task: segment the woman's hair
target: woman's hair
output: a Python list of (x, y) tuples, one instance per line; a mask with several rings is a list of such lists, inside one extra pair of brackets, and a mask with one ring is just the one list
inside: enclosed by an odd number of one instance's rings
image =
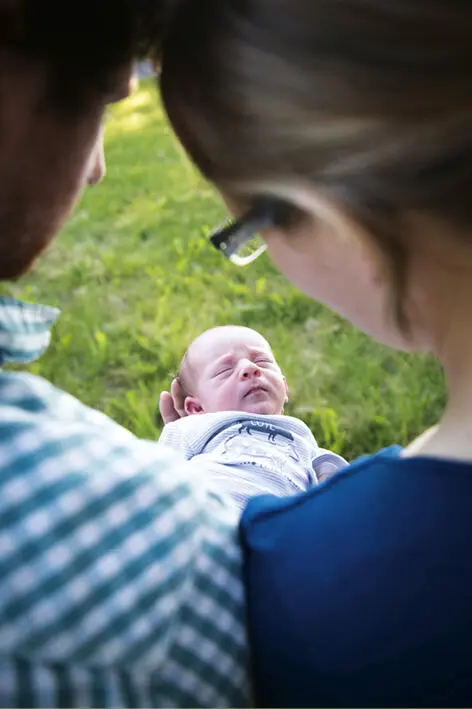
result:
[(164, 104), (177, 134), (200, 170), (231, 199), (242, 203), (292, 182), (310, 184), (371, 232), (387, 256), (397, 294), (401, 295), (410, 235), (401, 224), (407, 212), (427, 213), (468, 229), (472, 226), (472, 3), (467, 0), (239, 0), (180, 0), (164, 38), (161, 83)]

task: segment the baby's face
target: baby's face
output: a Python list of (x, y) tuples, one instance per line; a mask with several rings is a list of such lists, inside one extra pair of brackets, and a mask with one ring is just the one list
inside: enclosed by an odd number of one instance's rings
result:
[(225, 411), (241, 411), (260, 414), (281, 414), (287, 398), (286, 382), (267, 342), (260, 334), (248, 328), (227, 326), (208, 331), (198, 338), (191, 347), (189, 353), (189, 364), (194, 385), (195, 396), (186, 398), (187, 413), (211, 413)]

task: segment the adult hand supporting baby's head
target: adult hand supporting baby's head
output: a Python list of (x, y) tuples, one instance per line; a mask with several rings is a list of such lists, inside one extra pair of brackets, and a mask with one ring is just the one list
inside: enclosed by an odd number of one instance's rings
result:
[(178, 420), (178, 419), (187, 415), (184, 408), (185, 402), (185, 394), (178, 378), (176, 378), (171, 382), (170, 392), (167, 391), (161, 392), (159, 400), (159, 410), (164, 423), (165, 424)]

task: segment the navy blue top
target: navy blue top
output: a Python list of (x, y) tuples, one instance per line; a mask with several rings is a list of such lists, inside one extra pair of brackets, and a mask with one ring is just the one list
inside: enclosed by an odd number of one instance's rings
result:
[(290, 707), (379, 707), (472, 706), (472, 465), (433, 458), (400, 458), (398, 446), (359, 460), (321, 486), (295, 497), (281, 499), (265, 496), (251, 500), (242, 517), (241, 532), (245, 550), (249, 621), (256, 699), (259, 706)]

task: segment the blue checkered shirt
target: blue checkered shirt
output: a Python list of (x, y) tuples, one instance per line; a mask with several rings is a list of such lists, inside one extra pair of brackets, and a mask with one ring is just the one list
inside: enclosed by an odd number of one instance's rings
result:
[[(249, 697), (240, 550), (237, 540), (237, 513), (233, 505), (211, 492), (203, 477), (196, 481), (177, 454), (150, 441), (139, 440), (117, 424), (39, 378), (27, 373), (0, 372), (0, 707), (220, 707), (248, 705)], [(3, 361), (28, 361), (39, 355), (49, 343), (49, 328), (59, 313), (55, 310), (0, 297), (0, 355)]]

